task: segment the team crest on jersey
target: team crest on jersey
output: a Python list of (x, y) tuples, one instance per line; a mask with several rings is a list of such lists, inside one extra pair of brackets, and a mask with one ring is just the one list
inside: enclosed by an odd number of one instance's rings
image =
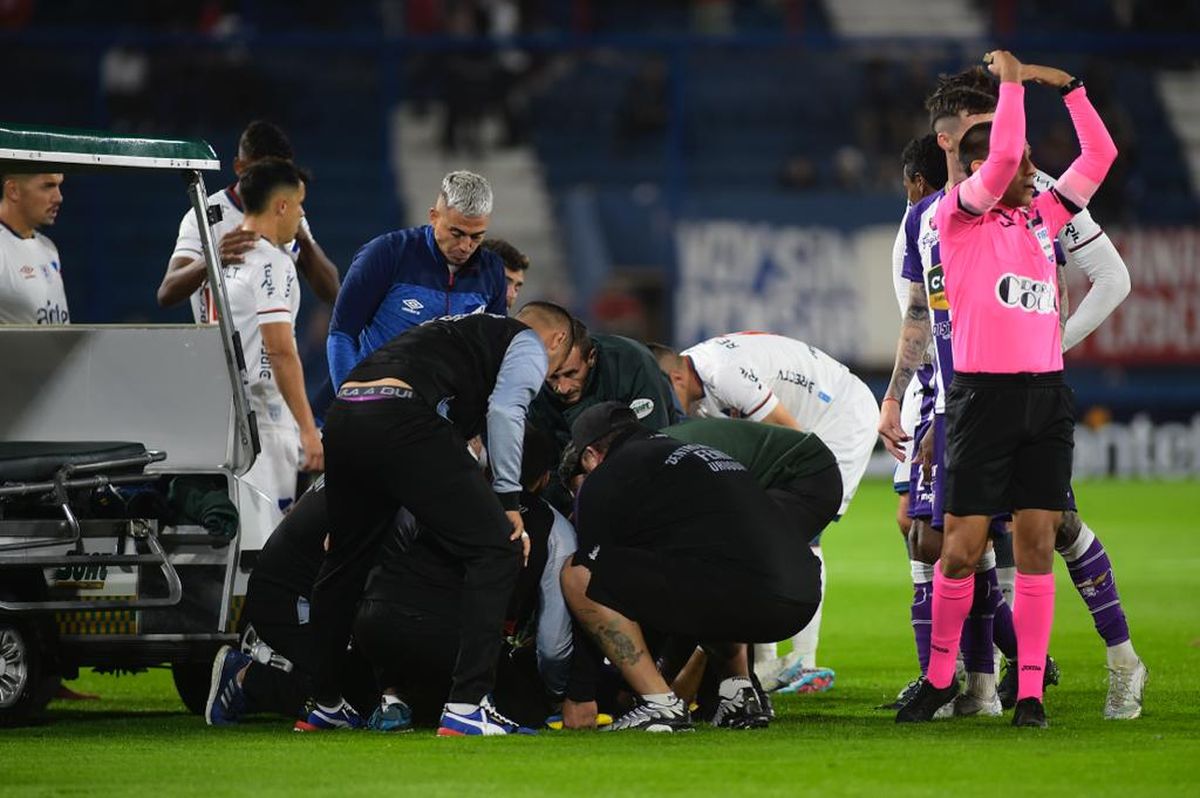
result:
[(654, 400), (647, 398), (637, 398), (632, 401), (629, 406), (639, 420), (646, 418), (654, 411), (655, 405)]
[(409, 298), (402, 301), (402, 311), (414, 314), (418, 314), (424, 309), (424, 305), (418, 300), (414, 298)]
[(944, 270), (942, 264), (938, 263), (929, 269), (926, 275), (928, 300), (931, 309), (940, 310), (949, 310), (950, 306), (945, 291), (945, 285)]
[(34, 279), (36, 276), (36, 270), (32, 266), (24, 265), (19, 269), (20, 273), (24, 279)]

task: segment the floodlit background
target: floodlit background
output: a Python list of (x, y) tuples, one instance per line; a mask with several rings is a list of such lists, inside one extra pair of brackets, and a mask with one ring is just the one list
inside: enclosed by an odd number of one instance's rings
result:
[[(686, 345), (715, 334), (754, 327), (798, 337), (844, 360), (881, 392), (890, 370), (899, 318), (890, 278), (891, 246), (904, 209), (898, 158), (905, 141), (929, 129), (922, 103), (938, 73), (960, 70), (997, 45), (1082, 76), (1122, 153), (1092, 209), (1126, 257), (1134, 289), (1123, 305), (1067, 362), (1083, 420), (1077, 435), (1077, 474), (1200, 476), (1200, 3), (1141, 0), (1062, 0), (1052, 3), (957, 0), (448, 0), (93, 2), (78, 0), (0, 1), (0, 64), (6, 77), (3, 118), (7, 123), (83, 127), (167, 137), (202, 137), (214, 145), (225, 171), (209, 178), (210, 191), (229, 183), (238, 132), (253, 118), (270, 119), (288, 131), (300, 162), (314, 173), (307, 206), (315, 236), (344, 274), (361, 244), (389, 229), (423, 222), (444, 171), (468, 167), (491, 178), (498, 198), (491, 231), (532, 256), (525, 298), (556, 298), (596, 329)], [(69, 176), (59, 222), (46, 232), (59, 244), (73, 321), (187, 321), (187, 308), (159, 311), (154, 298), (187, 201), (173, 176)], [(1067, 115), (1052, 89), (1029, 90), (1029, 138), (1037, 164), (1055, 174), (1071, 161), (1076, 147)], [(322, 382), (328, 310), (307, 294), (298, 335), (311, 388)], [(1086, 277), (1074, 272), (1073, 302), (1087, 290)]]

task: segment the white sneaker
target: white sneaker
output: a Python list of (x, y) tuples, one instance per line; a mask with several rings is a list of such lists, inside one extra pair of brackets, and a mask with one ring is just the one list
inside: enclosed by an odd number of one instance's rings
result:
[(1143, 661), (1139, 658), (1135, 666), (1128, 668), (1109, 668), (1109, 687), (1104, 710), (1104, 719), (1115, 720), (1131, 720), (1140, 717), (1142, 713), (1144, 687), (1148, 679), (1148, 670)]
[(438, 737), (477, 736), (490, 736), (516, 734), (525, 735), (536, 735), (536, 730), (521, 726), (498, 712), (490, 703), (490, 699), (485, 697), (479, 705), (470, 706), (469, 711), (454, 711), (448, 703), (444, 708), (437, 732)]
[(688, 709), (685, 703), (677, 697), (673, 703), (666, 704), (654, 703), (638, 698), (634, 708), (614, 720), (611, 725), (604, 727), (603, 731), (612, 732), (630, 730), (640, 730), (659, 733), (668, 733), (692, 731), (693, 727)]
[(999, 717), (1003, 712), (998, 693), (993, 689), (989, 695), (980, 695), (968, 692), (958, 696), (953, 703), (953, 715), (961, 717), (970, 716)]
[(770, 717), (760, 700), (759, 695), (748, 678), (732, 677), (722, 681), (718, 688), (719, 704), (710, 723), (715, 727), (738, 729), (750, 729), (765, 728), (769, 725)]
[(796, 665), (800, 659), (799, 653), (791, 652), (783, 657), (770, 658), (761, 662), (756, 662), (754, 668), (755, 675), (765, 692), (771, 692), (779, 689), (789, 683), (781, 678), (782, 673)]

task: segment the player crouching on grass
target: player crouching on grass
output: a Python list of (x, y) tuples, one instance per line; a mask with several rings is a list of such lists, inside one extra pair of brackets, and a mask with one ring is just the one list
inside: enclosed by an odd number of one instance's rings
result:
[[(403, 731), (411, 726), (436, 724), (448, 694), (459, 646), (460, 624), (457, 610), (464, 597), (463, 564), (448, 554), (436, 537), (406, 514), (399, 531), (384, 543), (380, 563), (369, 576), (354, 626), (355, 644), (374, 666), (383, 695), (367, 726), (378, 731)], [(526, 425), (522, 452), (520, 513), (530, 540), (529, 558), (508, 601), (503, 645), (496, 667), (496, 683), (490, 702), (524, 732), (543, 723), (566, 688), (573, 639), (570, 615), (562, 596), (559, 577), (565, 560), (575, 551), (575, 534), (571, 524), (538, 495), (549, 481), (551, 467), (555, 465), (555, 444), (549, 436)], [(463, 732), (443, 723), (438, 736), (461, 736)]]
[(926, 680), (896, 716), (897, 722), (926, 722), (956, 694), (955, 661), (963, 625), (974, 595), (974, 570), (984, 550), (990, 517), (1013, 509), (1017, 570), (1013, 616), (1018, 645), (1018, 698), (1012, 724), (1044, 728), (1043, 676), (1054, 608), (1053, 554), (1056, 531), (1069, 504), (1074, 422), (1071, 392), (1064, 382), (1053, 236), (1090, 200), (1116, 157), (1116, 147), (1078, 80), (1059, 70), (1042, 70), (1035, 79), (1060, 88), (1083, 150), (1051, 190), (1034, 197), (1034, 170), (1025, 140), (1024, 90), (1020, 62), (1008, 51), (994, 51), (985, 58), (1002, 81), (994, 122), (974, 125), (961, 139), (958, 158), (971, 177), (948, 191), (936, 214), (948, 301), (954, 312), (951, 342), (956, 374), (947, 394), (946, 507), (944, 544), (934, 579), (930, 660)]
[(742, 464), (708, 445), (683, 443), (641, 427), (633, 410), (619, 402), (603, 402), (582, 412), (572, 427), (572, 440), (585, 476), (576, 500), (577, 551), (562, 572), (563, 591), (574, 618), (596, 645), (577, 637), (563, 718), (571, 728), (595, 726), (595, 677), (601, 653), (610, 660), (636, 695), (634, 708), (613, 722), (609, 730), (684, 731), (693, 728), (688, 707), (667, 684), (648, 651), (642, 626), (664, 635), (700, 640), (721, 674), (716, 724), (734, 726), (737, 716), (762, 713), (742, 643), (784, 639), (808, 624), (820, 600), (819, 564), (807, 544)]

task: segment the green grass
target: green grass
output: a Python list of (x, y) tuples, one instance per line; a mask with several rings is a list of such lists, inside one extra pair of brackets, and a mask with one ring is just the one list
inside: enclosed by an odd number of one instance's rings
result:
[(231, 730), (213, 730), (183, 711), (166, 671), (117, 678), (86, 673), (75, 686), (104, 695), (99, 703), (52, 705), (49, 723), (33, 728), (0, 731), (0, 796), (177, 794), (184, 795), (348, 794), (377, 795), (411, 792), (419, 795), (582, 794), (928, 795), (965, 787), (963, 794), (1147, 795), (1200, 793), (1200, 596), (1200, 537), (1197, 533), (1200, 487), (1195, 483), (1093, 483), (1077, 485), (1084, 516), (1111, 553), (1137, 648), (1152, 670), (1145, 716), (1131, 723), (1106, 722), (1100, 717), (1106, 686), (1103, 645), (1092, 628), (1089, 616), (1058, 563), (1059, 601), (1052, 648), (1063, 669), (1063, 684), (1048, 693), (1049, 731), (1015, 730), (1004, 719), (971, 719), (897, 728), (890, 714), (871, 710), (911, 677), (916, 667), (908, 621), (909, 570), (894, 523), (894, 498), (883, 483), (865, 484), (849, 516), (825, 536), (830, 581), (820, 658), (839, 673), (837, 687), (825, 695), (781, 699), (779, 720), (767, 731), (739, 733), (707, 729), (673, 737), (631, 734), (561, 733), (521, 739), (436, 739), (429, 731), (396, 736), (355, 733), (294, 736), (284, 722), (262, 719)]

